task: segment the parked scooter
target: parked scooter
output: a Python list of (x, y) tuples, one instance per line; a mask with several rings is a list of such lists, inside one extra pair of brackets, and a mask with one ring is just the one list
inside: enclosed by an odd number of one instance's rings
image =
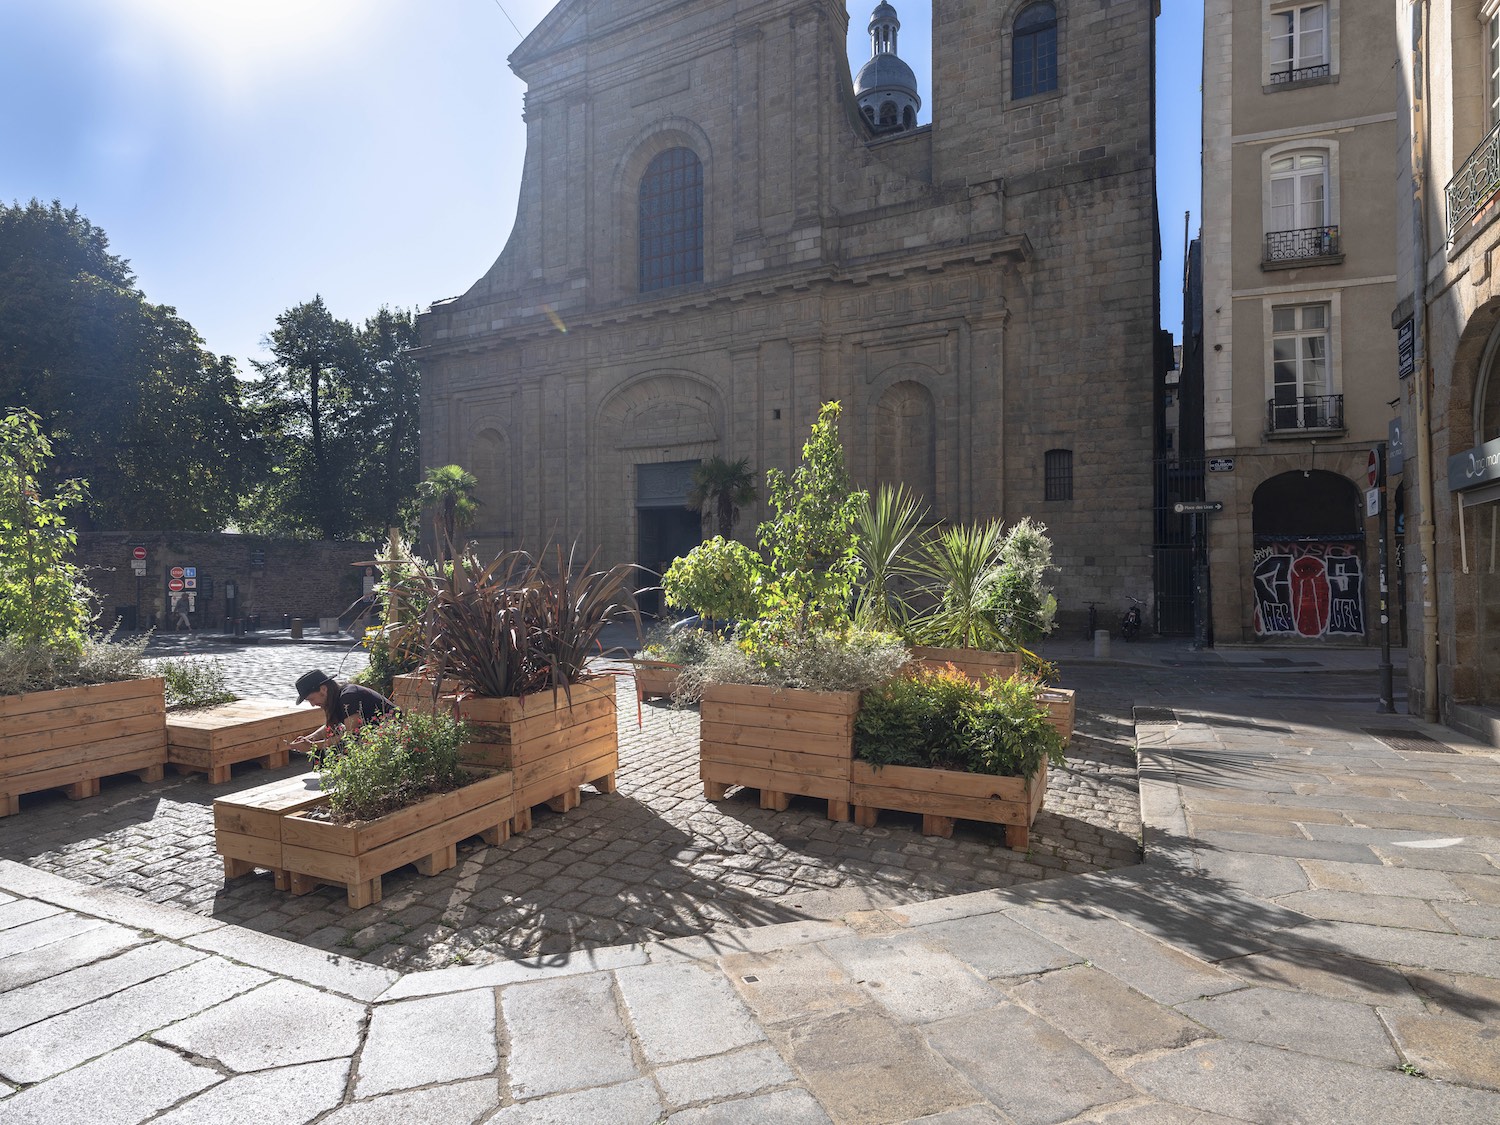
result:
[(1138, 637), (1142, 624), (1141, 601), (1127, 594), (1133, 604), (1125, 610), (1120, 622), (1120, 633), (1123, 640), (1128, 641), (1134, 641)]

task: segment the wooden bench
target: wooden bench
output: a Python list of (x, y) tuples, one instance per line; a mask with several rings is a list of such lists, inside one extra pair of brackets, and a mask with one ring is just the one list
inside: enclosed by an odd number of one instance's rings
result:
[(181, 773), (206, 773), (212, 785), (230, 781), (234, 764), (253, 760), (266, 769), (282, 768), (289, 763), (287, 740), (310, 732), (318, 727), (322, 711), (312, 706), (294, 706), (261, 699), (246, 699), (202, 709), (166, 715), (167, 759)]
[(216, 799), (213, 805), (216, 850), (223, 858), (225, 879), (235, 878), (262, 869), (272, 871), (277, 889), (288, 890), (291, 885), (282, 855), (282, 821), (289, 815), (317, 804), (323, 800), (318, 772), (314, 771)]

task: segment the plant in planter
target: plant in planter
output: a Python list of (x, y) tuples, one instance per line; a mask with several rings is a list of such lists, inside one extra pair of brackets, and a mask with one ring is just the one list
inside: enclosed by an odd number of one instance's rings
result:
[(514, 808), (511, 772), (467, 767), (460, 760), (467, 729), (449, 716), (392, 714), (343, 736), (328, 752), (319, 767), (323, 798), (315, 805), (285, 815), (280, 821), (280, 862), (294, 894), (305, 893), (320, 883), (344, 884), (351, 909), (380, 901), (382, 875), (413, 861), (423, 874), (434, 874), (455, 865), (457, 843), (474, 834), (495, 845), (507, 838)]
[(112, 634), (91, 637), (92, 597), (70, 557), (75, 540), (64, 513), (84, 495), (80, 482), (65, 482), (49, 497), (40, 485), (52, 448), (35, 415), (21, 410), (0, 418), (0, 816), (19, 812), (19, 795), (60, 786), (73, 799), (96, 795), (101, 777), (130, 771), (148, 780), (160, 780), (166, 760), (164, 681), (146, 676), (142, 658), (145, 643), (114, 644)]
[(880, 808), (922, 813), (924, 834), (949, 836), (956, 817), (1005, 824), (1009, 846), (1026, 848), (1028, 831), (1044, 796), (1047, 766), (1063, 764), (1063, 741), (1042, 701), (1043, 685), (1028, 676), (977, 681), (951, 667), (895, 678), (866, 692), (855, 724), (855, 759), (851, 767), (851, 795), (858, 823), (873, 827)]
[(640, 622), (630, 581), (639, 568), (623, 563), (602, 571), (557, 550), (551, 567), (520, 551), (504, 552), (485, 567), (466, 552), (446, 573), (420, 572), (428, 588), (423, 620), (426, 643), (426, 670), (436, 699), (446, 683), (456, 690), (452, 706), (473, 731), (462, 752), (466, 763), (514, 770), (516, 800), (515, 831), (529, 828), (532, 806), (544, 803), (561, 812), (577, 806), (580, 784), (591, 783), (602, 792), (613, 792), (618, 753), (613, 676), (587, 674), (586, 661), (602, 650), (598, 637), (609, 622), (626, 619)]
[(926, 509), (902, 484), (894, 489), (885, 484), (861, 505), (857, 515), (858, 548), (861, 572), (854, 619), (873, 629), (905, 633), (913, 611), (910, 597), (918, 574), (913, 562), (913, 553), (920, 542)]

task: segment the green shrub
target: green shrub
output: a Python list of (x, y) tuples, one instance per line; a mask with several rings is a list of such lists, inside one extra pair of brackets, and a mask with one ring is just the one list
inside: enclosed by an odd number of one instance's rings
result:
[(685, 665), (702, 662), (706, 657), (714, 638), (713, 634), (702, 628), (685, 628), (674, 630), (666, 623), (659, 623), (647, 632), (638, 654), (641, 658)]
[(715, 535), (674, 561), (663, 576), (662, 585), (666, 602), (671, 606), (687, 609), (709, 622), (722, 623), (753, 618), (757, 612), (756, 588), (765, 571), (764, 563), (753, 550), (736, 541)]
[(167, 711), (181, 711), (202, 708), (235, 701), (241, 697), (230, 690), (222, 664), (217, 660), (162, 659), (154, 662), (150, 672), (164, 678)]
[(459, 749), (468, 737), (467, 727), (446, 715), (392, 714), (361, 725), (357, 732), (346, 733), (321, 756), (318, 766), (331, 817), (340, 822), (369, 820), (411, 804), (429, 795), (449, 791), (472, 780), (459, 764)]
[(0, 696), (134, 679), (152, 674), (142, 658), (149, 638), (144, 636), (127, 642), (114, 642), (112, 633), (98, 636), (85, 636), (80, 645), (18, 642), (12, 639), (0, 637)]
[(1029, 678), (990, 679), (978, 684), (950, 667), (896, 678), (865, 691), (855, 725), (855, 757), (874, 765), (896, 765), (946, 769), (973, 773), (1031, 778), (1045, 759), (1056, 765), (1063, 765), (1062, 738), (1048, 721), (1048, 712), (1037, 696), (1043, 685)]
[(818, 691), (860, 691), (895, 677), (910, 656), (900, 639), (890, 634), (854, 629), (844, 635), (817, 632), (781, 640), (765, 640), (753, 650), (742, 641), (712, 639), (702, 660), (682, 667), (673, 696), (674, 703), (689, 704), (701, 699), (704, 686), (711, 684), (747, 684)]

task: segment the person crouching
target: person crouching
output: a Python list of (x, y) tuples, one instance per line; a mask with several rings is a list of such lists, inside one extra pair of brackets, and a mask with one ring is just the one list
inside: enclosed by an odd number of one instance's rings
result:
[(365, 723), (398, 711), (391, 701), (373, 689), (353, 683), (340, 685), (320, 669), (312, 669), (296, 680), (297, 702), (308, 701), (323, 709), (324, 723), (317, 730), (288, 742), (289, 749), (305, 753), (312, 753), (333, 743), (345, 732), (355, 732)]

